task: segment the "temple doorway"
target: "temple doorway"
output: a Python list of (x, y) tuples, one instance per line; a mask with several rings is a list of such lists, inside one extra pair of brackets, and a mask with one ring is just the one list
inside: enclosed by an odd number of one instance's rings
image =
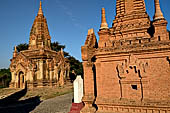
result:
[(24, 88), (25, 84), (25, 79), (24, 74), (21, 70), (18, 75), (18, 88)]

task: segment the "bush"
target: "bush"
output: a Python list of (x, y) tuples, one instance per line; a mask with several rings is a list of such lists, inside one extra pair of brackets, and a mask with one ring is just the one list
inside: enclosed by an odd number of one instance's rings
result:
[(9, 87), (9, 84), (11, 80), (11, 74), (10, 69), (0, 69), (0, 88)]

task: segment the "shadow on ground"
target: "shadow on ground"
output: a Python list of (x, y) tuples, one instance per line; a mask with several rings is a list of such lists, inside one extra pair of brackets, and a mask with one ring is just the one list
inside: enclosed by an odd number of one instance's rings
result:
[(13, 94), (5, 98), (0, 100), (0, 113), (28, 113), (36, 108), (36, 106), (37, 106), (41, 103), (40, 98), (41, 97), (37, 96), (24, 100), (18, 100), (22, 97), (27, 93), (27, 87), (24, 87), (26, 88)]

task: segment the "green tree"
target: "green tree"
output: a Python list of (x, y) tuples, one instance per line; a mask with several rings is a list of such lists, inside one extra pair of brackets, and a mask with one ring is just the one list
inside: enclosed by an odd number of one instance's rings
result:
[[(7, 69), (3, 68), (5, 69), (0, 69), (0, 88), (5, 87), (9, 87), (9, 84), (11, 80), (11, 73), (9, 68)], [(3, 82), (4, 82), (4, 83), (3, 84)]]
[(26, 43), (22, 44), (20, 44), (16, 46), (18, 52), (25, 50), (28, 50), (29, 45)]
[(71, 72), (73, 69), (77, 75), (83, 75), (83, 69), (82, 62), (80, 62), (80, 61), (75, 59), (73, 56), (69, 56), (68, 59), (70, 64), (70, 68)]
[(56, 42), (51, 43), (51, 49), (57, 52), (61, 50), (62, 47), (63, 51), (65, 49), (65, 45), (63, 45), (59, 44), (56, 40)]
[[(65, 49), (65, 45), (61, 45), (60, 43), (56, 41), (56, 42), (51, 43), (51, 49), (57, 52), (61, 50), (62, 47), (63, 51)], [(70, 56), (69, 53), (68, 53), (64, 51), (64, 55), (65, 57), (69, 57)]]
[(9, 68), (7, 69), (3, 68), (5, 69), (0, 69), (0, 77), (1, 77), (5, 74), (10, 76), (11, 72), (10, 74), (10, 69)]

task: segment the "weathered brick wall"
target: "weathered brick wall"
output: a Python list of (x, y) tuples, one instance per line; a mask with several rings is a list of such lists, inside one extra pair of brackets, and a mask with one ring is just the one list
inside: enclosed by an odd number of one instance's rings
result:
[[(102, 58), (98, 57), (96, 65), (97, 81), (97, 91), (98, 96), (103, 96), (107, 97), (120, 98), (135, 99), (133, 100), (140, 99), (151, 99), (155, 100), (164, 99), (168, 99), (169, 97), (169, 87), (170, 83), (168, 82), (170, 78), (169, 61), (170, 52), (163, 52), (157, 53), (152, 52), (147, 54), (143, 53), (144, 54), (141, 53), (137, 55), (132, 56), (136, 58), (131, 60), (130, 62), (131, 57), (128, 53), (126, 56), (122, 56), (118, 55), (117, 57), (109, 56)], [(130, 66), (134, 69), (129, 68)], [(119, 69), (119, 73), (118, 75), (118, 71)], [(133, 68), (135, 67), (136, 69)], [(121, 94), (122, 91), (122, 96)]]
[[(169, 68), (170, 64), (169, 60), (170, 52), (168, 51), (156, 51), (154, 52), (141, 53), (130, 55), (131, 54), (118, 55), (114, 55), (98, 56), (97, 58), (96, 65), (97, 77), (96, 75), (97, 81), (97, 98), (95, 103), (96, 103), (99, 108), (98, 112), (99, 111), (102, 110), (115, 111), (115, 109), (117, 109), (123, 113), (128, 109), (129, 113), (130, 113), (130, 110), (134, 110), (134, 112), (138, 113), (137, 110), (138, 110), (142, 113), (149, 112), (156, 113), (160, 110), (157, 111), (157, 107), (162, 106), (167, 106), (168, 110), (170, 107), (169, 103), (170, 91), (170, 81), (169, 83), (170, 77), (170, 72)], [(127, 108), (121, 105), (134, 105), (139, 107), (141, 108)], [(142, 105), (148, 105), (145, 109)], [(149, 108), (154, 105), (156, 108)], [(165, 109), (161, 108), (162, 109), (163, 109), (162, 113), (164, 113)], [(114, 105), (116, 105), (119, 107), (114, 107)]]
[[(96, 41), (96, 37), (93, 32), (88, 33), (85, 45), (82, 48), (82, 58), (83, 62), (91, 63), (95, 67), (95, 71), (89, 68), (86, 70), (87, 67), (84, 67), (85, 73), (84, 83), (86, 92), (84, 97), (85, 107), (81, 113), (86, 113), (93, 108), (98, 112), (105, 113), (132, 113), (130, 112), (139, 113), (168, 113), (170, 108), (169, 99), (170, 87), (170, 68), (170, 58), (170, 44), (169, 35), (166, 28), (167, 26), (167, 22), (163, 15), (160, 7), (159, 0), (154, 0), (155, 6), (155, 15), (152, 22), (149, 17), (149, 16), (146, 12), (144, 0), (117, 0), (116, 5), (116, 15), (111, 28), (108, 28), (106, 20), (105, 11), (102, 7), (102, 19), (100, 28), (98, 33), (99, 37), (98, 45)], [(91, 103), (95, 103), (98, 108), (92, 107), (87, 107), (90, 105), (88, 98), (87, 94), (88, 94), (95, 98), (91, 99)], [(87, 87), (92, 88), (93, 83), (94, 81), (94, 89), (87, 89)], [(95, 40), (95, 43), (91, 41), (89, 40)]]
[(97, 75), (96, 77), (97, 81), (97, 96), (100, 96), (98, 97), (102, 96), (111, 97), (120, 98), (120, 90), (119, 79), (117, 75), (116, 74), (116, 62), (101, 62), (100, 64), (100, 68), (99, 65), (98, 67), (99, 63), (96, 67), (97, 73), (96, 71)]

